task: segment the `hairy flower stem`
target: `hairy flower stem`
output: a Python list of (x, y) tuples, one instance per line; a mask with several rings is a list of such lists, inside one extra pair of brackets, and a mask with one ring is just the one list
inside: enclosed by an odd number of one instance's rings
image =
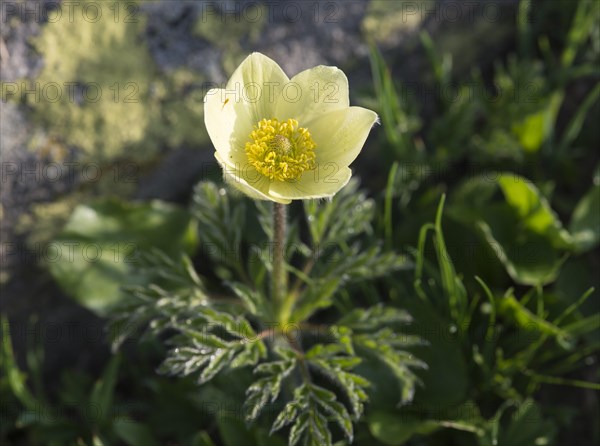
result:
[(274, 229), (273, 252), (272, 290), (272, 297), (275, 305), (278, 310), (279, 322), (286, 323), (289, 315), (289, 309), (286, 308), (287, 280), (287, 275), (285, 267), (286, 216), (286, 205), (277, 203), (273, 203), (273, 223)]

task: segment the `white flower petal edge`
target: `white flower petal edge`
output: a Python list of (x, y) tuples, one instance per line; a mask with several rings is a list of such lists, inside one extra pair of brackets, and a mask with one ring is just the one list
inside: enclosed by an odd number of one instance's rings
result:
[(269, 119), (274, 116), (276, 102), (283, 88), (290, 80), (277, 63), (268, 57), (260, 53), (251, 53), (240, 65), (232, 75), (227, 84), (226, 90), (230, 92), (231, 101), (235, 99), (244, 104), (245, 118), (249, 120), (252, 126), (264, 118)]
[(378, 120), (377, 114), (370, 110), (355, 106), (340, 110), (336, 110), (316, 118), (306, 124), (317, 146), (315, 151), (318, 164), (335, 163), (341, 167), (349, 166), (359, 154), (367, 138), (372, 127)]
[(223, 159), (228, 159), (232, 162), (238, 162), (245, 161), (246, 157), (244, 147), (247, 139), (241, 135), (248, 135), (252, 129), (252, 125), (249, 120), (243, 118), (248, 114), (244, 110), (245, 104), (228, 101), (224, 104), (225, 93), (223, 89), (212, 89), (205, 95), (204, 112), (205, 125), (210, 138), (216, 150)]
[(263, 118), (271, 118), (274, 114), (275, 104), (285, 84), (289, 83), (289, 79), (276, 62), (260, 53), (251, 53), (240, 65), (235, 71), (224, 89), (212, 89), (207, 92), (204, 102), (204, 120), (210, 138), (221, 157), (235, 162), (240, 161), (243, 155), (245, 158), (244, 146), (253, 127)]
[(347, 167), (338, 168), (337, 165), (332, 164), (328, 165), (319, 165), (315, 170), (307, 172), (299, 179), (294, 182), (272, 182), (269, 189), (270, 196), (280, 199), (287, 199), (292, 200), (307, 199), (328, 198), (334, 195), (347, 184), (350, 179), (352, 174), (351, 170)]
[(302, 123), (307, 122), (321, 115), (332, 111), (349, 107), (349, 91), (348, 80), (344, 72), (336, 67), (324, 66), (318, 66), (302, 72), (293, 77), (283, 89), (275, 107), (275, 117), (281, 121), (292, 117)]
[(231, 186), (247, 195), (251, 198), (256, 199), (273, 201), (284, 204), (289, 204), (292, 200), (284, 198), (275, 197), (270, 194), (270, 182), (268, 178), (263, 176), (252, 167), (246, 163), (242, 164), (231, 164), (222, 159), (217, 151), (215, 156), (223, 171), (224, 180)]

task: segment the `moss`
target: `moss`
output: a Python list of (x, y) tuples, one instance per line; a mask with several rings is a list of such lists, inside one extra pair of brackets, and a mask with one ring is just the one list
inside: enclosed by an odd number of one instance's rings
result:
[(83, 182), (73, 191), (58, 197), (53, 201), (33, 204), (26, 213), (20, 215), (15, 228), (16, 233), (25, 235), (27, 245), (33, 249), (37, 246), (43, 245), (54, 238), (62, 228), (76, 206), (80, 203), (89, 201), (91, 197), (108, 196), (126, 197), (131, 195), (137, 186), (137, 178), (141, 173), (138, 168), (140, 165), (125, 161), (119, 164), (119, 163), (101, 165), (94, 163), (102, 174), (91, 182)]
[(60, 231), (75, 207), (85, 196), (80, 193), (71, 193), (53, 202), (35, 204), (30, 207), (29, 212), (21, 215), (18, 220), (15, 229), (18, 234), (26, 234), (26, 245), (31, 249), (42, 246), (57, 235)]
[(39, 101), (30, 102), (35, 117), (51, 132), (56, 133), (68, 143), (81, 148), (96, 159), (114, 157), (125, 149), (153, 151), (157, 149), (156, 144), (148, 144), (146, 136), (153, 121), (157, 119), (158, 109), (151, 99), (151, 85), (156, 69), (145, 46), (139, 42), (144, 23), (140, 16), (130, 23), (125, 20), (116, 20), (107, 8), (100, 8), (102, 16), (96, 23), (85, 19), (83, 5), (73, 4), (73, 20), (63, 19), (45, 26), (42, 33), (34, 42), (34, 47), (44, 56), (44, 67), (36, 81), (41, 91), (52, 83), (57, 83), (61, 92), (60, 100), (53, 101), (54, 93), (49, 87), (46, 94), (41, 94)]
[[(39, 94), (15, 95), (6, 99), (26, 103), (36, 124), (28, 138), (29, 148), (36, 151), (40, 163), (73, 161), (82, 165), (90, 161), (102, 168), (103, 177), (79, 184), (76, 190), (53, 198), (53, 202), (33, 204), (15, 223), (15, 232), (25, 235), (28, 246), (47, 242), (55, 236), (78, 203), (87, 201), (92, 197), (112, 195), (130, 197), (138, 185), (137, 180), (156, 165), (165, 149), (181, 146), (201, 147), (209, 140), (203, 125), (203, 98), (205, 77), (184, 67), (165, 73), (156, 66), (144, 41), (145, 20), (139, 11), (126, 21), (122, 5), (120, 19), (115, 22), (114, 3), (102, 4), (102, 17), (97, 22), (85, 21), (81, 11), (87, 3), (74, 4), (64, 8), (62, 20), (44, 25), (39, 35), (32, 43), (43, 58), (44, 65), (36, 79), (17, 81), (19, 85), (26, 82), (30, 91), (38, 90)], [(97, 101), (86, 101), (82, 94), (84, 85), (96, 86), (102, 94)], [(52, 100), (55, 93), (51, 85), (57, 84), (62, 96), (58, 100)], [(115, 168), (127, 177), (115, 181)], [(93, 87), (88, 93), (88, 97), (95, 95)], [(90, 16), (95, 8), (89, 7)], [(69, 20), (69, 7), (73, 20)]]
[(156, 123), (155, 133), (160, 134), (160, 140), (170, 147), (176, 147), (182, 145), (201, 146), (208, 142), (208, 137), (203, 122), (204, 97), (205, 91), (204, 85), (206, 81), (203, 75), (183, 67), (174, 71), (155, 84), (155, 89), (161, 100), (161, 112), (160, 121)]
[[(41, 92), (39, 100), (32, 95), (27, 96), (34, 118), (54, 136), (69, 145), (80, 149), (96, 161), (112, 159), (125, 155), (135, 159), (150, 159), (162, 148), (185, 143), (199, 144), (207, 140), (202, 125), (202, 96), (184, 91), (201, 80), (200, 76), (188, 72), (184, 81), (173, 78), (181, 75), (177, 72), (166, 74), (160, 73), (143, 41), (145, 19), (139, 11), (127, 20), (124, 13), (115, 21), (114, 4), (102, 6), (102, 16), (97, 22), (85, 20), (83, 10), (86, 4), (73, 4), (72, 22), (65, 17), (59, 21), (45, 25), (39, 37), (35, 39), (34, 46), (44, 57), (44, 66), (35, 82)], [(58, 100), (54, 100), (56, 90), (48, 85), (56, 83), (62, 94)]]
[(199, 15), (194, 28), (194, 34), (206, 40), (222, 51), (223, 57), (222, 62), (225, 72), (232, 73), (240, 62), (243, 53), (242, 42), (256, 43), (261, 35), (262, 30), (269, 20), (269, 11), (265, 5), (258, 3), (251, 3), (246, 5), (239, 5), (239, 9), (228, 12), (224, 10), (218, 10), (210, 13), (206, 11)]

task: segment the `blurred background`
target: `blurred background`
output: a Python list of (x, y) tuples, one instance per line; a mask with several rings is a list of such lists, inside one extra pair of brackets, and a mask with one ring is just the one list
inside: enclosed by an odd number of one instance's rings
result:
[[(196, 182), (222, 178), (203, 124), (203, 98), (208, 89), (222, 85), (247, 54), (257, 50), (276, 60), (289, 76), (319, 64), (338, 66), (349, 76), (351, 103), (376, 110), (381, 119), (352, 168), (376, 208), (374, 230), (388, 247), (411, 253), (417, 248), (420, 227), (433, 219), (442, 194), (446, 194), (444, 234), (456, 273), (467, 289), (481, 294), (476, 275), (505, 303), (492, 305), (509, 328), (489, 356), (480, 354), (477, 333), (449, 346), (432, 343), (413, 412), (402, 412), (379, 391), (357, 435), (356, 444), (485, 445), (489, 437), (480, 433), (500, 429), (500, 445), (593, 444), (600, 441), (598, 391), (600, 232), (600, 102), (600, 17), (598, 2), (585, 0), (421, 1), (384, 0), (358, 1), (2, 1), (0, 43), (1, 75), (1, 309), (3, 313), (0, 444), (33, 445), (57, 444), (200, 445), (286, 444), (282, 437), (268, 437), (263, 429), (248, 431), (238, 417), (223, 418), (205, 405), (225, 397), (218, 383), (200, 393), (192, 380), (167, 379), (153, 372), (161, 350), (155, 345), (128, 345), (123, 356), (113, 356), (104, 335), (106, 310), (119, 299), (119, 286), (139, 280), (128, 273), (127, 260), (133, 251), (155, 247), (203, 256), (190, 206)], [(427, 327), (457, 328), (450, 315), (435, 306), (412, 308)], [(398, 277), (384, 284), (395, 304), (410, 307), (412, 278)], [(483, 298), (472, 303), (477, 315), (491, 313)], [(200, 261), (199, 272), (211, 276), (211, 265)], [(94, 407), (112, 408), (98, 415)], [(230, 399), (241, 389), (228, 389)]]

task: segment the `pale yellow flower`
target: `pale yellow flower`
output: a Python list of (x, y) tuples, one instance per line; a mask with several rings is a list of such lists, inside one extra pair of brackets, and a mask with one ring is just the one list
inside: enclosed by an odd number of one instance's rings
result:
[(318, 66), (304, 71), (289, 79), (276, 62), (259, 53), (253, 53), (245, 59), (233, 74), (225, 89), (211, 89), (206, 95), (204, 103), (205, 125), (216, 150), (215, 157), (223, 169), (226, 181), (251, 197), (283, 203), (293, 200), (331, 197), (347, 184), (352, 174), (349, 167), (361, 150), (372, 126), (377, 120), (376, 113), (367, 109), (349, 105), (349, 87), (345, 74), (336, 67)]

